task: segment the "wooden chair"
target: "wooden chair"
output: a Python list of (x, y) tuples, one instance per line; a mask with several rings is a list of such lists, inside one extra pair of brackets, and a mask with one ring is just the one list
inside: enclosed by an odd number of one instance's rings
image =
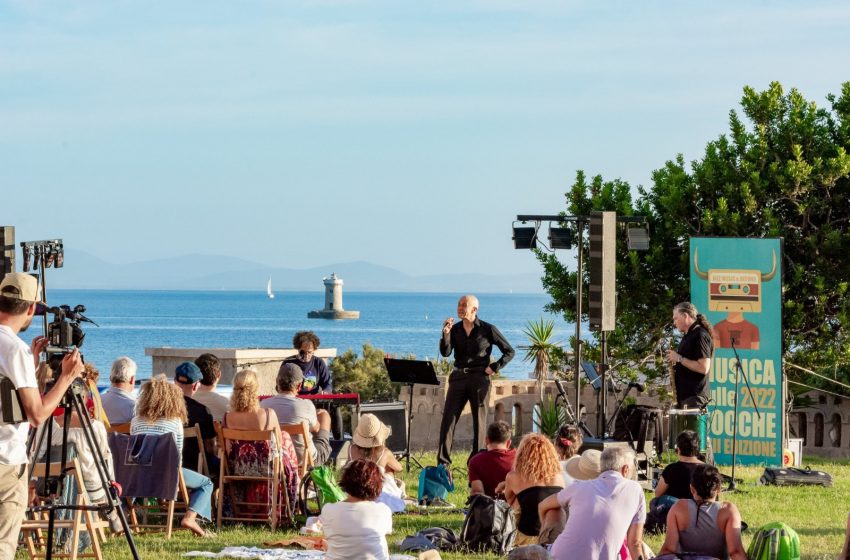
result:
[[(72, 510), (72, 519), (54, 519), (54, 529), (71, 529), (70, 552), (54, 552), (51, 556), (55, 558), (91, 558), (102, 559), (101, 541), (104, 535), (103, 528), (109, 526), (108, 522), (100, 520), (96, 512), (88, 510)], [(31, 512), (31, 518), (23, 520), (21, 528), (30, 559), (45, 558), (49, 555), (46, 546), (47, 537), (44, 533), (48, 530), (49, 522), (48, 511)], [(91, 506), (78, 461), (75, 458), (66, 463), (66, 484), (75, 483), (77, 490), (76, 505)], [(36, 463), (31, 476), (44, 479), (48, 471), (52, 475), (59, 473), (61, 463), (51, 463), (48, 470), (47, 463)], [(81, 532), (84, 528), (91, 537), (91, 551), (81, 553), (77, 552)]]
[(115, 433), (130, 434), (130, 429), (131, 423), (127, 422), (128, 423), (121, 423), (111, 424), (106, 426), (107, 432), (111, 433)]
[(291, 424), (280, 424), (281, 431), (288, 433), (292, 436), (301, 436), (304, 443), (304, 452), (303, 457), (299, 463), (299, 479), (303, 479), (306, 475), (310, 468), (314, 467), (313, 452), (313, 446), (312, 437), (309, 431), (308, 423), (304, 422)]
[[(236, 474), (227, 459), (229, 451), (234, 442), (260, 442), (267, 441), (270, 449), (277, 449), (275, 438), (275, 430), (239, 430), (222, 427), (216, 424), (219, 440), (220, 471), (219, 476), (219, 494), (217, 502), (217, 526), (220, 531), (223, 520), (247, 522), (269, 522), (273, 532), (277, 527), (280, 507), (290, 508), (287, 493), (280, 491), (282, 475), (282, 467), (279, 454), (274, 452), (270, 459), (271, 469), (267, 476), (252, 476)], [(271, 499), (265, 502), (250, 502), (239, 498), (235, 486), (249, 482), (264, 483), (270, 488)], [(232, 516), (225, 516), (223, 509), (225, 497), (229, 498), (232, 510)], [(283, 498), (283, 503), (279, 503), (279, 496)]]
[(194, 438), (196, 439), (199, 451), (197, 464), (199, 473), (209, 477), (209, 468), (207, 464), (206, 456), (203, 439), (199, 425), (196, 423), (194, 426), (190, 427), (183, 426), (184, 446), (186, 439)]

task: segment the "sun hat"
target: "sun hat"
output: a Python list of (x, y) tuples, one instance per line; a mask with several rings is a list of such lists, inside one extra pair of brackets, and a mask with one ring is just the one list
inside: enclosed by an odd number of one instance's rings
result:
[(28, 273), (7, 273), (0, 284), (0, 292), (5, 298), (15, 299), (31, 303), (43, 303), (39, 296), (39, 284), (37, 279)]
[(566, 461), (565, 468), (568, 475), (577, 480), (589, 480), (597, 478), (601, 472), (601, 452), (594, 449), (589, 449), (578, 455), (572, 457)]
[(187, 361), (178, 365), (175, 371), (175, 381), (185, 384), (194, 384), (202, 379), (203, 375), (199, 367), (193, 362)]
[(353, 443), (361, 448), (372, 448), (384, 445), (387, 438), (390, 433), (390, 428), (384, 424), (373, 414), (367, 413), (360, 416), (357, 426), (352, 438)]

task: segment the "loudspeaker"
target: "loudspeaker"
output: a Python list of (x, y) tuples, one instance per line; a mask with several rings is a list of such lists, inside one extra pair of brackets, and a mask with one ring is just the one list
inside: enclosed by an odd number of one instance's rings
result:
[(8, 273), (16, 272), (15, 261), (15, 228), (12, 226), (0, 226), (0, 281)]
[(594, 211), (591, 215), (590, 221), (589, 252), (589, 273), (590, 277), (589, 294), (589, 324), (591, 328), (601, 332), (614, 331), (616, 314), (615, 293), (616, 265), (615, 244), (616, 213)]
[[(387, 439), (386, 446), (392, 453), (405, 453), (407, 446), (407, 416), (406, 403), (400, 401), (396, 402), (376, 403), (367, 403), (361, 404), (360, 409), (361, 414), (370, 413), (375, 415), (382, 422), (390, 428), (390, 434)], [(356, 430), (358, 420), (352, 416), (352, 430)]]

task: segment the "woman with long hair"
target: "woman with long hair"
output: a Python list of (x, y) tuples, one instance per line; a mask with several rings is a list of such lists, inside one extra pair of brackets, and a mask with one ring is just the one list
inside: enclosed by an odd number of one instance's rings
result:
[[(178, 449), (178, 456), (182, 456), (183, 442), (183, 426), (187, 419), (187, 413), (182, 391), (166, 379), (164, 375), (158, 375), (142, 385), (136, 408), (136, 414), (131, 422), (131, 434), (149, 434), (156, 435), (169, 433), (173, 436)], [(212, 536), (211, 532), (205, 531), (197, 522), (198, 515), (207, 521), (211, 520), (211, 500), (213, 485), (209, 478), (189, 469), (181, 467), (185, 483), (190, 495), (188, 509), (181, 521), (181, 526), (190, 530), (199, 536)]]
[[(230, 402), (230, 411), (223, 416), (222, 427), (237, 430), (272, 430), (274, 434), (273, 442), (251, 441), (230, 441), (225, 451), (228, 467), (232, 474), (240, 476), (269, 476), (272, 471), (272, 462), (277, 455), (281, 458), (281, 479), (279, 504), (286, 503), (280, 499), (285, 491), (289, 504), (294, 504), (298, 485), (297, 456), (290, 434), (281, 431), (276, 412), (272, 409), (261, 408), (259, 400), (259, 382), (255, 371), (247, 369), (238, 372), (233, 381), (233, 386)], [(270, 501), (270, 488), (268, 484), (255, 482), (244, 482), (238, 486), (238, 491), (247, 495), (245, 502), (255, 502)], [(287, 520), (290, 513), (280, 509), (277, 513), (280, 522)]]
[(541, 434), (529, 433), (524, 436), (518, 448), (513, 468), (506, 476), (503, 491), (505, 498), (519, 515), (518, 529), (515, 546), (537, 544), (541, 526), (538, 514), (538, 505), (545, 498), (562, 490), (564, 486), (564, 480), (561, 474), (561, 466), (554, 446), (550, 440)]
[(746, 555), (741, 538), (741, 516), (736, 506), (730, 502), (720, 502), (718, 499), (722, 485), (722, 478), (717, 468), (706, 464), (701, 464), (693, 471), (690, 487), (693, 499), (680, 499), (671, 509), (667, 517), (667, 527), (666, 538), (659, 555), (683, 552), (692, 553), (724, 559), (746, 560)]
[(559, 459), (564, 480), (567, 485), (574, 480), (569, 475), (566, 470), (566, 463), (569, 459), (578, 454), (578, 449), (583, 445), (583, 437), (578, 427), (565, 424), (560, 427), (554, 438), (554, 445)]

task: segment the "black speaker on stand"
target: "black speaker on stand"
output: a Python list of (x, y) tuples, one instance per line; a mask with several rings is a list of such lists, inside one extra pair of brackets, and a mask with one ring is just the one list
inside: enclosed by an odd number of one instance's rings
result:
[(6, 274), (16, 272), (15, 251), (15, 228), (12, 226), (0, 226), (0, 282)]

